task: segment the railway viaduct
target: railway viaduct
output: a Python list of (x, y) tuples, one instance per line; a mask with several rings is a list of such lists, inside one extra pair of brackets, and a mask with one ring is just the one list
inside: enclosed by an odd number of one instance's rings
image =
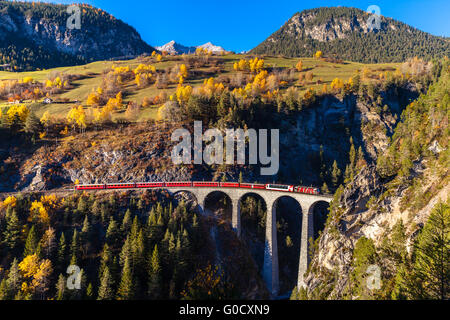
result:
[(245, 195), (252, 194), (257, 194), (266, 202), (267, 214), (265, 237), (266, 235), (264, 254), (263, 277), (269, 290), (273, 296), (277, 296), (279, 289), (279, 278), (278, 255), (277, 241), (276, 218), (276, 206), (279, 199), (286, 196), (295, 199), (300, 205), (302, 212), (302, 225), (300, 247), (300, 254), (297, 284), (298, 289), (304, 285), (303, 278), (308, 266), (310, 258), (308, 254), (309, 238), (313, 237), (314, 230), (313, 221), (314, 206), (323, 200), (328, 203), (332, 200), (330, 196), (283, 192), (270, 190), (215, 187), (163, 187), (173, 194), (184, 192), (193, 195), (195, 198), (202, 213), (204, 211), (207, 197), (214, 192), (220, 192), (225, 194), (231, 199), (232, 205), (232, 226), (238, 236), (240, 236), (241, 229), (240, 201)]

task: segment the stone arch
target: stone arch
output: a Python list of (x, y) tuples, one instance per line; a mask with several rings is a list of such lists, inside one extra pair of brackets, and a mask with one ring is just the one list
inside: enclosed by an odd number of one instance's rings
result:
[[(207, 210), (212, 209), (220, 209), (221, 206), (225, 205), (224, 211), (224, 215), (220, 216), (222, 219), (232, 221), (233, 205), (233, 200), (231, 196), (226, 192), (221, 190), (214, 190), (205, 194), (204, 198), (203, 199), (203, 208), (204, 212), (207, 212)], [(226, 200), (225, 203), (215, 202), (211, 207), (211, 205), (210, 201), (216, 199), (217, 195), (221, 195), (224, 196)]]
[(195, 207), (199, 213), (202, 213), (201, 202), (200, 202), (201, 200), (196, 193), (191, 190), (183, 189), (179, 189), (181, 190), (176, 190), (171, 192), (172, 196), (175, 197), (180, 194), (183, 193), (188, 195), (195, 201), (196, 205)]
[[(239, 212), (236, 213), (240, 215), (240, 233), (241, 239), (246, 244), (249, 251), (261, 274), (263, 273), (264, 255), (264, 248), (266, 237), (266, 231), (264, 227), (266, 223), (265, 218), (267, 215), (267, 202), (263, 195), (262, 195), (256, 191), (250, 191), (241, 193), (238, 199)], [(250, 211), (246, 204), (252, 204), (254, 207)], [(256, 200), (253, 204), (251, 199)]]
[(279, 290), (280, 294), (288, 293), (296, 284), (296, 279), (298, 274), (300, 257), (304, 249), (301, 244), (302, 230), (303, 232), (304, 214), (307, 209), (302, 206), (302, 202), (294, 196), (288, 194), (277, 197), (274, 201), (272, 210), (276, 216), (274, 219), (275, 223), (274, 228), (279, 224), (281, 225), (281, 230), (276, 230), (277, 245), (279, 269)]
[(328, 210), (329, 206), (329, 202), (324, 200), (320, 200), (313, 202), (310, 206), (308, 210), (308, 214), (312, 215), (313, 228), (313, 238), (315, 241), (318, 237), (320, 231), (323, 231), (325, 224), (327, 218), (329, 213)]

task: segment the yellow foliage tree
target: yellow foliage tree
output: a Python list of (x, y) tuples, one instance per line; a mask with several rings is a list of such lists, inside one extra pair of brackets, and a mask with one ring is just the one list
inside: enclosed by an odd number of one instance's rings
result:
[(80, 106), (74, 106), (69, 112), (67, 116), (67, 120), (69, 124), (71, 124), (75, 127), (76, 124), (82, 131), (87, 126), (86, 123), (86, 114), (84, 109), (83, 106), (79, 105)]
[(39, 269), (39, 259), (37, 255), (33, 254), (34, 255), (29, 255), (24, 258), (23, 261), (20, 262), (18, 266), (20, 268), (18, 269), (22, 271), (24, 277), (29, 278), (33, 277), (37, 272)]
[(9, 196), (2, 202), (0, 202), (0, 208), (13, 207), (17, 206), (16, 205), (17, 199), (13, 196)]
[(331, 88), (331, 89), (335, 90), (339, 90), (344, 87), (344, 83), (342, 79), (338, 78), (335, 78), (332, 82), (330, 86)]
[(16, 105), (11, 107), (10, 107), (6, 113), (8, 122), (11, 123), (17, 118), (24, 124), (30, 112), (30, 110), (24, 105)]
[(177, 88), (176, 95), (177, 99), (180, 104), (184, 103), (188, 101), (192, 93), (192, 87), (188, 85), (189, 86), (178, 86)]
[(297, 66), (295, 66), (298, 72), (301, 72), (303, 68), (303, 64), (301, 60), (299, 60), (296, 65)]
[(87, 100), (86, 104), (90, 106), (97, 105), (98, 105), (100, 100), (98, 94), (94, 92), (91, 92), (88, 97)]

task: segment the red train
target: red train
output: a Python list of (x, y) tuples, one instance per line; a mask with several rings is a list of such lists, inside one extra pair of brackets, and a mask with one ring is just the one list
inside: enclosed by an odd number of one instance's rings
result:
[(211, 187), (234, 188), (257, 189), (261, 189), (286, 192), (290, 192), (310, 194), (320, 194), (320, 190), (318, 188), (310, 187), (288, 185), (274, 184), (239, 183), (233, 182), (208, 182), (188, 181), (186, 182), (151, 182), (129, 183), (96, 184), (80, 185), (75, 185), (75, 190), (90, 190), (113, 189), (123, 189), (146, 188), (155, 188), (178, 187)]

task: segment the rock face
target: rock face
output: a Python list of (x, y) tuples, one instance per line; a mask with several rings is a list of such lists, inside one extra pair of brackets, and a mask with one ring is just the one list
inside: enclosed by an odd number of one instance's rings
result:
[(330, 96), (320, 102), (318, 106), (304, 110), (295, 117), (281, 120), (280, 128), (280, 165), (279, 180), (286, 180), (292, 183), (300, 183), (295, 177), (301, 177), (301, 183), (306, 184), (318, 185), (319, 181), (317, 174), (320, 165), (319, 160), (319, 152), (322, 145), (326, 167), (332, 168), (332, 160), (336, 160), (340, 170), (344, 173), (350, 147), (350, 138), (351, 136), (356, 149), (361, 148), (366, 160), (370, 162), (376, 160), (377, 154), (381, 152), (387, 147), (389, 138), (392, 134), (402, 109), (410, 98), (418, 94), (414, 91), (403, 91), (398, 92), (390, 91), (381, 93), (383, 100), (382, 105), (386, 104), (390, 108), (385, 112), (380, 112), (379, 108), (375, 108), (370, 100), (366, 100), (356, 96), (350, 96), (343, 99)]
[[(50, 55), (47, 61), (41, 62), (51, 62), (53, 56), (64, 54), (71, 56), (75, 59), (87, 61), (102, 60), (118, 57), (135, 56), (145, 53), (151, 53), (154, 49), (144, 42), (134, 28), (115, 18), (102, 10), (88, 6), (80, 6), (81, 29), (72, 29), (67, 27), (67, 21), (71, 15), (66, 11), (69, 6), (37, 3), (15, 3), (0, 1), (0, 49), (11, 47), (21, 48), (25, 45), (30, 51), (44, 51)], [(37, 65), (34, 67), (42, 67)]]

